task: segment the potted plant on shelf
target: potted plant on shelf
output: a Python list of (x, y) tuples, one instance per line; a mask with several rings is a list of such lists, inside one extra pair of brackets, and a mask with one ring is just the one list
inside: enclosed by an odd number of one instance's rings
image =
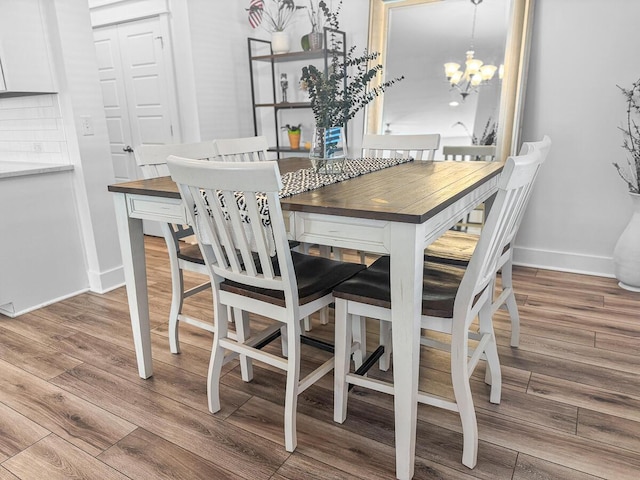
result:
[(301, 131), (301, 124), (295, 125), (286, 124), (281, 128), (287, 130), (289, 141), (290, 146), (292, 150), (298, 150), (300, 145)]
[(287, 32), (285, 32), (286, 27), (291, 23), (297, 11), (306, 8), (305, 6), (296, 6), (293, 0), (250, 0), (250, 4), (247, 10), (249, 15), (249, 23), (254, 28), (261, 26), (266, 30), (271, 33), (271, 47), (274, 54), (286, 53), (290, 51), (290, 40)]
[(322, 71), (313, 65), (303, 66), (301, 79), (308, 92), (315, 121), (315, 126), (310, 153), (310, 158), (315, 169), (321, 173), (340, 173), (347, 150), (344, 133), (344, 127), (357, 113), (386, 89), (404, 78), (403, 76), (382, 82), (379, 86), (370, 87), (371, 82), (382, 73), (382, 64), (370, 64), (379, 58), (379, 53), (370, 53), (365, 50), (361, 55), (354, 55), (355, 46), (349, 49), (342, 59), (344, 46), (336, 33), (340, 31), (338, 17), (342, 4), (341, 0), (334, 12), (330, 11), (325, 1), (321, 0), (318, 5), (323, 14), (325, 25), (329, 26), (327, 42), (331, 55), (327, 73)]
[(626, 99), (626, 125), (618, 128), (623, 132), (623, 142), (622, 147), (628, 152), (627, 165), (623, 166), (616, 162), (613, 164), (621, 178), (626, 182), (633, 205), (633, 213), (629, 223), (617, 242), (613, 253), (615, 274), (621, 287), (630, 290), (640, 292), (640, 128), (637, 122), (640, 117), (640, 78), (628, 89), (618, 86)]
[(314, 51), (322, 49), (323, 37), (322, 29), (323, 25), (323, 21), (322, 12), (318, 6), (318, 3), (314, 4), (314, 0), (309, 0), (309, 6), (307, 10), (312, 29), (310, 33), (302, 37), (302, 42), (303, 50), (309, 50)]

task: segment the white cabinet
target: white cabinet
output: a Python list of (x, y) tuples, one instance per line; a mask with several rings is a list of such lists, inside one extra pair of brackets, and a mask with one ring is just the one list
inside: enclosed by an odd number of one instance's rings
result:
[(49, 51), (47, 32), (43, 7), (41, 0), (0, 0), (0, 95), (10, 93), (51, 93), (56, 91)]

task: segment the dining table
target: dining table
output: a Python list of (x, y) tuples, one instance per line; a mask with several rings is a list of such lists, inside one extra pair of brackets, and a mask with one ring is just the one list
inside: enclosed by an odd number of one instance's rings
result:
[[(282, 198), (281, 205), (291, 239), (310, 244), (351, 249), (390, 256), (391, 298), (396, 466), (396, 476), (400, 479), (410, 479), (414, 474), (420, 341), (420, 323), (422, 296), (423, 250), (479, 204), (488, 200), (497, 190), (499, 175), (503, 167), (503, 162), (468, 161), (410, 161)], [(153, 374), (143, 228), (143, 219), (187, 225), (187, 215), (177, 187), (169, 176), (109, 185), (108, 190), (113, 193), (139, 377), (148, 378)], [(294, 157), (278, 160), (281, 173), (310, 168), (309, 159)]]

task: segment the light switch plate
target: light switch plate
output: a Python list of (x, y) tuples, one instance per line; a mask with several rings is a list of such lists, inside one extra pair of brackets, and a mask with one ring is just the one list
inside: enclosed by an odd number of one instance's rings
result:
[(94, 133), (92, 121), (91, 116), (87, 115), (85, 115), (80, 117), (81, 121), (81, 131), (83, 136), (89, 136), (94, 135)]

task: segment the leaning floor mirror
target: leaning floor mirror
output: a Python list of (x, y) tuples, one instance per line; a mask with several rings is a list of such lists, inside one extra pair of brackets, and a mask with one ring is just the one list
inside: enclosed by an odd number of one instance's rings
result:
[(496, 159), (501, 161), (518, 150), (520, 141), (521, 116), (524, 97), (534, 0), (370, 0), (369, 50), (379, 52), (385, 78), (406, 77), (398, 87), (390, 89), (369, 105), (366, 114), (365, 133), (419, 134), (424, 133), (441, 133), (441, 145), (496, 145)]

